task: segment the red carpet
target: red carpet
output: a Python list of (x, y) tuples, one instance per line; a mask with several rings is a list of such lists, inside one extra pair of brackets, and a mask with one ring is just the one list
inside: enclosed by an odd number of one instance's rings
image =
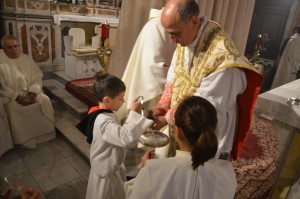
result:
[(271, 188), (275, 180), (277, 173), (275, 162), (278, 150), (278, 146), (276, 137), (272, 131), (272, 126), (271, 122), (265, 119), (259, 117), (253, 122), (250, 134), (247, 138), (245, 145), (240, 158), (233, 162), (235, 170), (238, 183), (235, 199), (266, 199)]
[(94, 93), (93, 86), (94, 78), (92, 77), (93, 78), (88, 78), (73, 80), (66, 83), (65, 89), (72, 94), (77, 98), (86, 104), (90, 107), (98, 105), (98, 102)]

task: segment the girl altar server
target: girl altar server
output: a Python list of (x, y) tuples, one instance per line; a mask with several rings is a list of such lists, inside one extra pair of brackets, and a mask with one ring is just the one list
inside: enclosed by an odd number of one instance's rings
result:
[(142, 158), (141, 166), (143, 167), (135, 179), (131, 188), (126, 189), (128, 198), (141, 199), (160, 198), (205, 199), (233, 199), (237, 184), (234, 170), (230, 161), (218, 159), (214, 158), (218, 147), (218, 142), (215, 133), (217, 122), (217, 115), (216, 110), (212, 104), (205, 99), (197, 96), (192, 96), (185, 99), (178, 107), (175, 114), (175, 139), (179, 147), (175, 157), (162, 159), (152, 159), (154, 151), (147, 151)]

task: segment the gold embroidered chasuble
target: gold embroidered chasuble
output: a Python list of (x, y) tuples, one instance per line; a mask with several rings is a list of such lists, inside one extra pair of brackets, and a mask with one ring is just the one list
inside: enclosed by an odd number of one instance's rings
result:
[(173, 81), (173, 91), (171, 103), (171, 107), (175, 108), (180, 100), (187, 96), (194, 94), (199, 87), (203, 78), (214, 72), (216, 72), (226, 68), (234, 67), (238, 67), (248, 69), (257, 72), (253, 65), (248, 61), (248, 59), (241, 54), (239, 52), (236, 48), (234, 43), (225, 31), (218, 25), (208, 20), (201, 34), (195, 49), (194, 55), (188, 72), (184, 71), (185, 53), (185, 48), (179, 45), (176, 47), (177, 58), (174, 69), (175, 74)]

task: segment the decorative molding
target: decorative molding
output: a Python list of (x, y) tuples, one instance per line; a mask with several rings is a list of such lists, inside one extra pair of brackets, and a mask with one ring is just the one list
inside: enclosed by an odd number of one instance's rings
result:
[(4, 6), (2, 10), (4, 14), (10, 13), (11, 14), (20, 14), (27, 13), (33, 15), (39, 15), (50, 16), (54, 14), (58, 14), (61, 13), (65, 14), (82, 15), (95, 15), (97, 16), (102, 14), (109, 15), (117, 16), (118, 12), (120, 8), (121, 0), (90, 0), (82, 1), (84, 0), (69, 1), (69, 3), (61, 3), (56, 1), (38, 0), (4, 0)]
[(15, 8), (15, 1), (9, 0), (4, 0), (4, 8)]

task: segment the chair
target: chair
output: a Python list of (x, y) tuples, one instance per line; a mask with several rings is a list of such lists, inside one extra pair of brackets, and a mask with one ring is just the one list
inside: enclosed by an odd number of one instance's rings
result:
[[(65, 73), (71, 80), (75, 79), (79, 79), (86, 78), (94, 76), (95, 73), (101, 69), (101, 66), (97, 54), (96, 55), (97, 46), (96, 44), (86, 45), (85, 31), (81, 28), (71, 28), (69, 31), (69, 35), (65, 36), (64, 35), (65, 55)], [(97, 40), (98, 37), (100, 41), (100, 37), (98, 35), (92, 38), (94, 44)]]

